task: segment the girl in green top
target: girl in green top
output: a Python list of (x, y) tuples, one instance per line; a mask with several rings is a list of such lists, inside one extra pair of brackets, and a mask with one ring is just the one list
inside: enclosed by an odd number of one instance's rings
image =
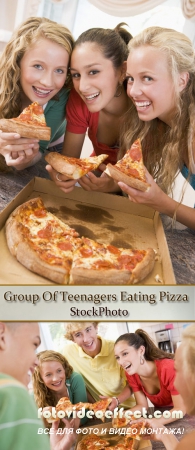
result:
[(33, 17), (29, 17), (19, 28), (15, 30), (11, 39), (5, 48), (1, 56), (0, 63), (0, 77), (1, 81), (0, 90), (0, 118), (13, 118), (18, 116), (22, 111), (26, 107), (33, 102), (38, 102), (44, 109), (47, 126), (51, 127), (51, 138), (50, 142), (33, 139), (22, 138), (18, 133), (12, 133), (0, 132), (0, 152), (5, 158), (7, 165), (15, 166), (19, 170), (33, 164), (38, 161), (45, 150), (52, 145), (56, 148), (60, 144), (62, 145), (65, 128), (65, 106), (68, 98), (69, 90), (69, 81), (67, 75), (69, 65), (69, 61), (73, 46), (73, 38), (69, 30), (64, 26), (45, 18)]
[[(37, 355), (39, 362), (33, 374), (33, 390), (36, 403), (39, 408), (51, 407), (51, 406), (55, 407), (59, 400), (63, 397), (68, 397), (73, 405), (79, 402), (87, 402), (87, 396), (85, 384), (83, 378), (79, 373), (73, 372), (73, 368), (69, 364), (66, 358), (60, 353), (51, 350), (47, 350), (41, 352)], [(75, 422), (76, 427), (79, 427), (80, 420), (76, 417)], [(81, 421), (83, 425), (86, 421), (85, 416)], [(48, 422), (46, 422), (46, 423), (48, 427)]]

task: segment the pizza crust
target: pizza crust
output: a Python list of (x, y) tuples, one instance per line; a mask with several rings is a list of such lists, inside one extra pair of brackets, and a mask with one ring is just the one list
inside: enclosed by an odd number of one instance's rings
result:
[(72, 179), (78, 179), (82, 177), (83, 175), (81, 172), (80, 168), (75, 165), (72, 162), (71, 164), (67, 162), (65, 158), (61, 154), (53, 152), (50, 152), (45, 156), (45, 160), (58, 172)]
[(88, 284), (97, 285), (129, 285), (133, 284), (138, 283), (144, 279), (152, 270), (154, 266), (155, 262), (155, 254), (153, 248), (146, 249), (146, 254), (142, 260), (142, 261), (137, 263), (135, 268), (130, 272), (129, 270), (107, 269), (88, 269), (85, 267), (77, 267), (75, 262), (70, 272), (70, 277), (69, 284), (82, 285), (90, 285)]
[(146, 182), (140, 180), (128, 175), (121, 171), (115, 166), (109, 163), (107, 166), (105, 171), (104, 172), (118, 182), (119, 181), (123, 182), (129, 186), (142, 191), (148, 191), (151, 185)]
[[(91, 157), (82, 159), (78, 159), (70, 157), (70, 158), (64, 155), (54, 152), (50, 152), (45, 156), (45, 160), (58, 172), (72, 179), (78, 179), (80, 178), (89, 172), (96, 169), (107, 157), (109, 155), (103, 154), (95, 157)], [(90, 163), (95, 166), (88, 168), (89, 167), (84, 167), (85, 162)], [(79, 163), (77, 166), (77, 161), (79, 161)], [(83, 167), (82, 164), (82, 160), (83, 162)]]
[(148, 248), (146, 251), (146, 254), (141, 262), (137, 263), (136, 267), (132, 270), (131, 283), (133, 284), (138, 283), (144, 279), (153, 269), (155, 262), (155, 253), (153, 249), (152, 248)]
[(85, 267), (72, 267), (70, 274), (70, 279), (69, 284), (85, 285), (89, 284), (94, 285), (114, 285), (127, 284), (131, 284), (131, 280), (132, 276), (128, 270), (120, 271), (116, 269), (88, 269)]
[(68, 284), (69, 274), (65, 270), (65, 268), (57, 265), (53, 266), (40, 259), (36, 252), (32, 249), (27, 241), (25, 241), (21, 230), (20, 229), (20, 224), (16, 218), (17, 214), (20, 214), (20, 210), (23, 211), (26, 205), (30, 204), (34, 201), (37, 201), (37, 199), (33, 199), (16, 208), (8, 219), (5, 226), (6, 238), (8, 247), (12, 255), (15, 256), (18, 261), (28, 269), (50, 280), (60, 284)]
[(49, 141), (51, 137), (51, 128), (46, 126), (40, 126), (37, 124), (30, 124), (11, 119), (0, 119), (0, 130), (6, 132), (18, 133), (22, 136), (21, 137), (31, 138), (35, 138), (41, 140), (45, 140)]

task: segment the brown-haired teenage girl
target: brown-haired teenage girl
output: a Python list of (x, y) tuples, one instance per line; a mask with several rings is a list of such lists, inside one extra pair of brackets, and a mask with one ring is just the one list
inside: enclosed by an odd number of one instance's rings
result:
[[(133, 333), (127, 333), (122, 335), (116, 340), (114, 348), (115, 357), (120, 366), (125, 370), (127, 380), (134, 394), (137, 405), (130, 410), (138, 410), (142, 411), (143, 407), (148, 409), (148, 399), (152, 402), (155, 408), (160, 408), (167, 407), (171, 408), (170, 413), (174, 410), (181, 410), (185, 413), (184, 405), (181, 397), (174, 386), (175, 372), (174, 367), (173, 354), (169, 354), (159, 349), (150, 338), (147, 333), (140, 329)], [(170, 414), (169, 420), (163, 417), (156, 419), (157, 424), (164, 424), (174, 421)]]
[[(124, 28), (122, 23), (114, 29), (93, 28), (82, 33), (75, 43), (71, 59), (70, 68), (74, 88), (71, 92), (66, 111), (67, 125), (64, 143), (63, 154), (74, 157), (79, 158), (80, 156), (86, 133), (88, 130), (88, 135), (93, 145), (93, 155), (98, 155), (104, 153), (110, 155), (106, 162), (116, 163), (120, 142), (120, 132), (124, 114), (129, 108), (131, 102), (127, 95), (125, 78), (126, 70), (126, 62), (128, 54), (127, 44), (133, 36)], [(79, 184), (86, 190), (95, 190), (107, 192), (121, 191), (118, 186), (111, 178), (104, 174), (99, 177), (93, 173), (89, 173), (88, 176), (84, 176), (79, 180)], [(69, 180), (64, 176), (60, 174), (48, 167), (52, 178), (60, 188), (66, 192), (70, 192), (74, 187), (76, 180)], [(105, 166), (103, 164), (100, 169), (104, 170)]]

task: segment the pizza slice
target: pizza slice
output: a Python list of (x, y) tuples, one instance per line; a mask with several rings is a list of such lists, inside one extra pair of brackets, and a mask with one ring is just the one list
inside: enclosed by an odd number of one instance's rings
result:
[(107, 409), (109, 405), (112, 401), (112, 398), (104, 398), (106, 399), (102, 399), (92, 404), (90, 404), (90, 410), (94, 411), (95, 414), (97, 411), (101, 411), (103, 414), (101, 418), (101, 419), (104, 423), (105, 419), (105, 412)]
[(64, 284), (68, 284), (70, 271), (72, 265), (73, 253), (81, 243), (78, 233), (56, 217), (46, 209), (40, 197), (28, 201), (16, 208), (9, 218), (6, 223), (6, 235), (8, 247), (12, 255), (16, 257), (18, 261), (30, 270), (57, 283)]
[(78, 411), (82, 409), (83, 407), (86, 409), (90, 408), (91, 407), (91, 403), (87, 402), (79, 402), (73, 405), (68, 397), (62, 397), (59, 401), (56, 406), (56, 411), (61, 411), (61, 410), (65, 412), (72, 412), (73, 410)]
[[(146, 422), (144, 421), (139, 421), (136, 423), (132, 424), (129, 426), (128, 427), (128, 434), (132, 435), (130, 436), (125, 435), (125, 440), (126, 444), (128, 444), (128, 440), (133, 439), (141, 440), (141, 437), (145, 434), (144, 431), (146, 427)], [(132, 434), (131, 432), (132, 430)]]
[[(69, 415), (74, 409), (74, 411), (78, 411), (82, 409), (83, 407), (86, 409), (88, 409), (91, 405), (90, 403), (86, 402), (79, 402), (75, 404), (72, 404), (69, 398), (70, 397), (62, 397), (58, 402), (55, 408), (56, 410), (56, 415), (59, 411), (63, 411), (66, 415)], [(47, 419), (48, 423), (50, 423), (59, 420), (58, 416), (57, 418), (55, 418), (51, 417)]]
[(112, 423), (113, 428), (120, 428), (125, 427), (130, 423), (131, 419), (129, 418), (124, 417), (120, 418), (118, 417), (114, 418), (113, 416)]
[(35, 102), (24, 109), (20, 115), (16, 118), (6, 119), (0, 119), (0, 130), (6, 132), (10, 132), (19, 133), (22, 137), (31, 138), (35, 138), (41, 140), (50, 140), (51, 134), (51, 128), (47, 127), (43, 110), (42, 106)]
[(109, 446), (109, 441), (106, 439), (99, 436), (89, 435), (88, 435), (84, 437), (78, 442), (77, 449), (78, 450), (103, 450)]
[(54, 152), (50, 152), (45, 156), (45, 160), (58, 172), (66, 176), (70, 179), (78, 179), (85, 175), (89, 172), (94, 170), (98, 168), (101, 163), (109, 156), (104, 154), (97, 156), (86, 158), (81, 159), (70, 157), (65, 156), (61, 154)]
[(133, 143), (133, 144), (129, 150), (128, 149), (126, 153), (122, 159), (118, 161), (115, 165), (109, 163), (106, 168), (104, 172), (118, 182), (121, 181), (125, 183), (129, 186), (142, 191), (146, 191), (150, 188), (150, 184), (147, 183), (145, 174), (145, 170), (143, 162), (141, 143), (140, 138)]
[(155, 254), (153, 249), (149, 248), (145, 250), (124, 249), (115, 247), (111, 245), (101, 244), (93, 240), (86, 238), (82, 238), (82, 245), (78, 246), (74, 253), (72, 267), (70, 273), (70, 277), (69, 284), (82, 284), (107, 285), (134, 284), (141, 281), (143, 279), (150, 273), (154, 266), (155, 260)]

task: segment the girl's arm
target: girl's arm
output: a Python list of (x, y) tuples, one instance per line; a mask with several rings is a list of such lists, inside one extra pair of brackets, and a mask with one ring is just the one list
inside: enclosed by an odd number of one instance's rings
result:
[(181, 204), (177, 202), (164, 193), (156, 183), (150, 174), (146, 170), (146, 175), (148, 183), (150, 183), (151, 186), (149, 190), (145, 192), (139, 191), (126, 185), (125, 183), (120, 182), (118, 183), (121, 189), (127, 194), (132, 202), (137, 203), (144, 204), (150, 206), (154, 209), (161, 213), (165, 214), (173, 218), (175, 213), (175, 219), (191, 229), (195, 229), (195, 209)]
[[(108, 408), (110, 411), (114, 411), (114, 409), (118, 407), (120, 408), (120, 404), (124, 402), (126, 400), (132, 395), (132, 391), (129, 385), (130, 384), (126, 384), (126, 385), (123, 390), (122, 390), (120, 394), (119, 394), (115, 397), (112, 398), (112, 402), (110, 404)], [(105, 398), (105, 396), (101, 396), (100, 394), (100, 398)]]
[[(179, 394), (177, 395), (173, 395), (172, 398), (173, 403), (173, 407), (170, 411), (169, 409), (170, 417), (170, 418), (165, 419), (167, 418), (162, 417), (158, 419), (153, 419), (156, 420), (156, 425), (160, 424), (165, 425), (165, 426), (170, 423), (174, 422), (180, 418), (183, 418), (186, 413), (186, 409), (181, 396)], [(180, 412), (182, 413), (182, 417), (180, 417), (179, 411)]]
[[(177, 438), (171, 432), (170, 435), (168, 429), (161, 424), (158, 425), (156, 422), (156, 419), (149, 419), (151, 420), (146, 420), (145, 426), (150, 430), (150, 433), (145, 435), (147, 438), (153, 441), (159, 441), (163, 443), (166, 450), (179, 450), (178, 446), (179, 444)], [(136, 422), (134, 422), (135, 426), (136, 428)], [(180, 449), (183, 450), (183, 449), (184, 448)]]
[(80, 157), (82, 150), (83, 145), (85, 138), (85, 134), (77, 134), (66, 131), (65, 134), (63, 147), (62, 154), (67, 156), (69, 157), (80, 158)]

